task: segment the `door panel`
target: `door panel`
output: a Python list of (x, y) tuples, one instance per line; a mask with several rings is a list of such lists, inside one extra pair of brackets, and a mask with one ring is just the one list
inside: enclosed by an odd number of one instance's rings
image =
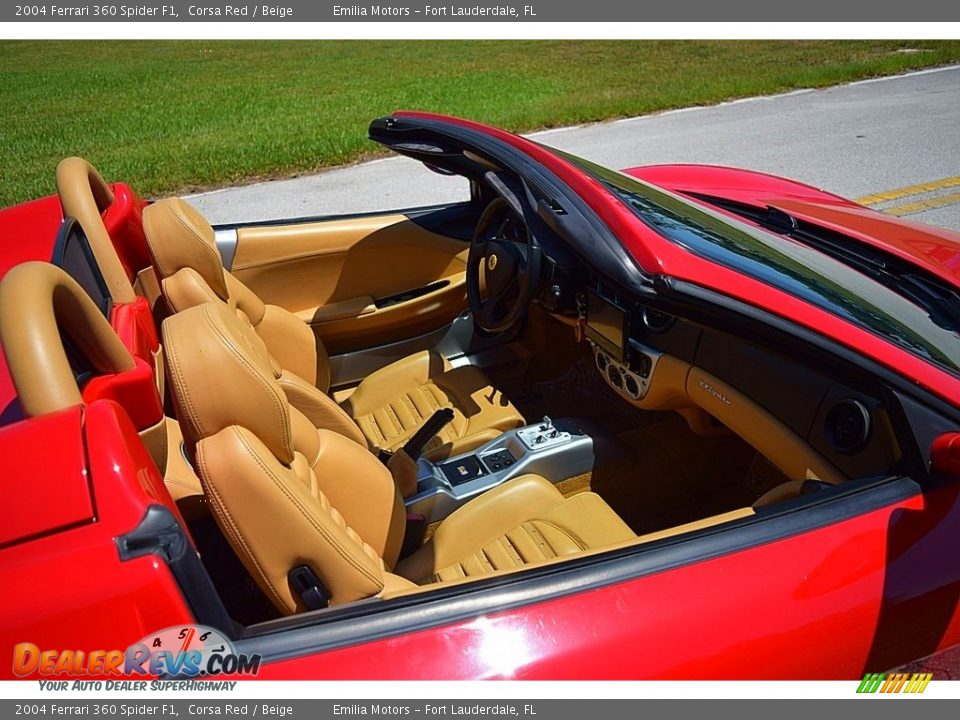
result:
[[(301, 316), (323, 340), (332, 354), (400, 340), (435, 330), (451, 322), (466, 307), (465, 272), (468, 243), (432, 232), (400, 214), (286, 225), (239, 228), (232, 272), (266, 302), (279, 305)], [(414, 297), (397, 298), (408, 293)]]

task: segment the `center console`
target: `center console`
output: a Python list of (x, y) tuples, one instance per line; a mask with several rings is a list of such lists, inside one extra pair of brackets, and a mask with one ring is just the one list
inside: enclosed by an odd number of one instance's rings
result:
[(406, 499), (407, 513), (422, 514), (428, 523), (442, 519), (468, 500), (520, 475), (531, 473), (539, 475), (554, 483), (589, 471), (593, 468), (595, 459), (593, 439), (572, 420), (560, 420), (555, 423), (547, 417), (540, 423), (509, 431), (472, 452), (435, 463), (422, 458), (418, 462), (418, 484), (416, 494)]

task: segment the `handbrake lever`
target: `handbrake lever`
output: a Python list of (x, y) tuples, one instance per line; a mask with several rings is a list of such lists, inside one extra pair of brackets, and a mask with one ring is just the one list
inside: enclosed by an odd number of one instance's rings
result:
[(411, 436), (403, 447), (404, 452), (415, 461), (421, 457), (423, 450), (427, 443), (454, 419), (454, 411), (450, 408), (441, 408), (434, 412), (415, 433)]

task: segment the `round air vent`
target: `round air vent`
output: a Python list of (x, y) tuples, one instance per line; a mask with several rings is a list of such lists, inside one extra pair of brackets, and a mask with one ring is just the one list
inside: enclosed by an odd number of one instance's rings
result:
[(869, 437), (870, 429), (870, 414), (866, 407), (858, 401), (853, 399), (845, 399), (836, 403), (827, 414), (825, 421), (825, 434), (832, 448), (843, 454), (854, 454), (864, 447)]
[(597, 352), (595, 360), (597, 367), (601, 373), (605, 373), (608, 363), (608, 359), (606, 355), (602, 352)]
[(673, 324), (675, 319), (673, 316), (650, 309), (645, 307), (642, 312), (642, 320), (645, 327), (652, 332), (657, 333), (661, 333), (667, 331)]
[(607, 376), (612, 385), (618, 389), (622, 387), (622, 377), (616, 365), (610, 364), (607, 369)]

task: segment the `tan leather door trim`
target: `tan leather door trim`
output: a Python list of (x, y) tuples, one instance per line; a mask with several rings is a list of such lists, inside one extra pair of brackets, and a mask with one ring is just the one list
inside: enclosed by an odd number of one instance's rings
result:
[(231, 271), (235, 272), (244, 269), (282, 261), (286, 261), (319, 255), (334, 255), (347, 253), (360, 241), (376, 232), (397, 224), (409, 222), (407, 216), (400, 214), (387, 215), (283, 225), (275, 225), (238, 228), (238, 245)]
[[(433, 331), (451, 322), (466, 306), (464, 273), (469, 245), (464, 241), (445, 237), (424, 228), (400, 214), (286, 225), (239, 228), (237, 248), (232, 268), (233, 274), (267, 303), (282, 306), (309, 322), (333, 354), (401, 340)], [(445, 279), (450, 281), (450, 285), (409, 301), (377, 310), (373, 300), (424, 287)]]
[(415, 299), (378, 309), (374, 306), (366, 306), (356, 315), (330, 318), (325, 308), (320, 308), (313, 316), (309, 312), (297, 314), (311, 325), (314, 331), (323, 341), (329, 352), (333, 354), (391, 343), (429, 333), (442, 327), (452, 321), (466, 306), (466, 273), (459, 273), (449, 278), (450, 283), (444, 287)]
[(267, 303), (276, 304), (295, 312), (328, 304), (368, 296), (376, 298), (388, 296), (426, 285), (465, 269), (468, 243), (442, 236), (425, 229), (401, 215), (385, 216), (281, 226), (240, 228), (237, 232), (238, 242), (231, 272)]
[(315, 309), (300, 310), (295, 315), (305, 322), (312, 325), (353, 318), (372, 313), (377, 311), (374, 299), (369, 296), (366, 296), (328, 304)]

